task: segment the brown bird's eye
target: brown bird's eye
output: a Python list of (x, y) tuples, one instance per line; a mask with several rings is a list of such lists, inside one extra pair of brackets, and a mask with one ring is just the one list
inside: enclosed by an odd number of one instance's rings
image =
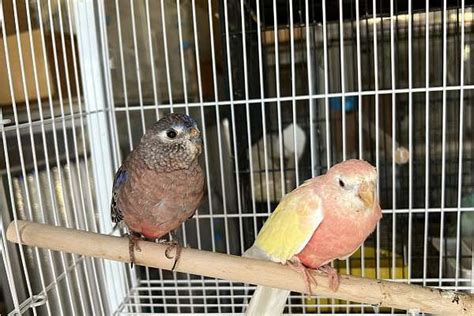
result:
[(166, 134), (167, 136), (168, 137), (172, 139), (176, 137), (177, 135), (176, 131), (172, 129), (168, 130)]
[(345, 183), (340, 179), (339, 180), (339, 184), (341, 187), (345, 187)]

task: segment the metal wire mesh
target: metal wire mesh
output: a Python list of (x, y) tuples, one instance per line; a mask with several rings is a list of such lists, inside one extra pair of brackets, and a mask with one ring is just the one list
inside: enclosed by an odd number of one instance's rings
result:
[[(339, 272), (470, 292), (474, 291), (472, 242), (474, 238), (473, 119), (473, 81), (470, 51), (472, 46), (473, 10), (470, 2), (364, 1), (242, 1), (220, 0), (196, 1), (49, 0), (28, 1), (2, 0), (1, 7), (0, 79), (4, 86), (0, 96), (0, 125), (2, 141), (0, 198), (2, 233), (0, 273), (5, 313), (57, 315), (165, 313), (243, 313), (254, 286), (147, 268), (134, 268), (107, 261), (9, 244), (2, 231), (12, 219), (25, 219), (105, 233), (111, 233), (109, 205), (112, 177), (124, 157), (138, 142), (146, 127), (170, 111), (186, 112), (196, 118), (204, 136), (202, 163), (206, 172), (208, 199), (199, 209), (196, 216), (184, 224), (178, 234), (191, 247), (239, 255), (252, 244), (260, 227), (283, 195), (311, 177), (323, 173), (334, 163), (351, 158), (362, 158), (376, 165), (379, 175), (378, 191), (384, 216), (374, 233), (350, 259), (334, 263)], [(311, 298), (293, 293), (287, 302), (286, 313), (391, 313), (400, 311), (319, 297)]]

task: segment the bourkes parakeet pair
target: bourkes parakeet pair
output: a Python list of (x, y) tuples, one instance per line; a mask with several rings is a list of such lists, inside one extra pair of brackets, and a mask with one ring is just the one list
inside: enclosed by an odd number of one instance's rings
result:
[[(202, 150), (202, 138), (196, 123), (189, 115), (173, 113), (162, 118), (147, 130), (137, 147), (131, 152), (116, 173), (113, 185), (111, 212), (112, 221), (128, 228), (130, 240), (130, 260), (133, 266), (135, 260), (134, 253), (134, 248), (139, 249), (137, 242), (141, 238), (152, 240), (158, 239), (169, 233), (173, 233), (184, 221), (193, 216), (204, 196), (204, 174), (197, 160)], [(179, 245), (175, 241), (174, 246), (178, 247), (175, 259), (175, 265), (179, 255)]]
[[(336, 290), (339, 282), (337, 272), (327, 264), (336, 259), (345, 259), (355, 252), (373, 231), (382, 214), (376, 195), (376, 184), (377, 178), (376, 169), (367, 162), (360, 160), (349, 160), (337, 164), (330, 168), (327, 173), (309, 180), (282, 198), (278, 206), (265, 223), (258, 235), (253, 246), (245, 252), (244, 256), (288, 264), (304, 274), (308, 286), (311, 278), (308, 269), (320, 269), (329, 275), (331, 289)], [(278, 315), (282, 313), (290, 291), (258, 286), (247, 309), (247, 315)]]

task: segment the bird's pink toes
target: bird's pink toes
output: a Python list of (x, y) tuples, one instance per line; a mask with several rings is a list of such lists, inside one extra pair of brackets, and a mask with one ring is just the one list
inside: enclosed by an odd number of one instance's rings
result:
[(331, 290), (335, 292), (338, 289), (340, 281), (339, 276), (336, 269), (335, 269), (329, 265), (326, 265), (319, 268), (317, 269), (327, 274), (329, 279), (329, 286)]
[(304, 278), (305, 284), (307, 291), (310, 295), (311, 296), (313, 295), (311, 287), (311, 285), (317, 286), (317, 282), (313, 274), (311, 273), (312, 269), (310, 269), (304, 266), (301, 262), (297, 261), (290, 261), (288, 266), (299, 273), (302, 273)]

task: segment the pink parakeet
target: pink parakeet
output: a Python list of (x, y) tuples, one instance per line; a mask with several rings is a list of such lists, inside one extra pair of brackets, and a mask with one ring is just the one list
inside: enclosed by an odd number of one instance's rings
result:
[[(333, 290), (338, 287), (338, 277), (336, 271), (328, 265), (333, 260), (346, 258), (356, 251), (375, 228), (382, 215), (380, 206), (376, 197), (376, 169), (367, 162), (360, 160), (348, 160), (335, 165), (325, 174), (309, 180), (282, 198), (278, 206), (266, 222), (259, 233), (253, 246), (246, 251), (244, 256), (272, 261), (290, 265), (305, 273), (305, 280), (309, 282), (307, 269), (319, 269), (327, 273), (331, 277)], [(247, 315), (277, 315), (282, 313), (289, 291), (258, 286), (247, 309)]]

